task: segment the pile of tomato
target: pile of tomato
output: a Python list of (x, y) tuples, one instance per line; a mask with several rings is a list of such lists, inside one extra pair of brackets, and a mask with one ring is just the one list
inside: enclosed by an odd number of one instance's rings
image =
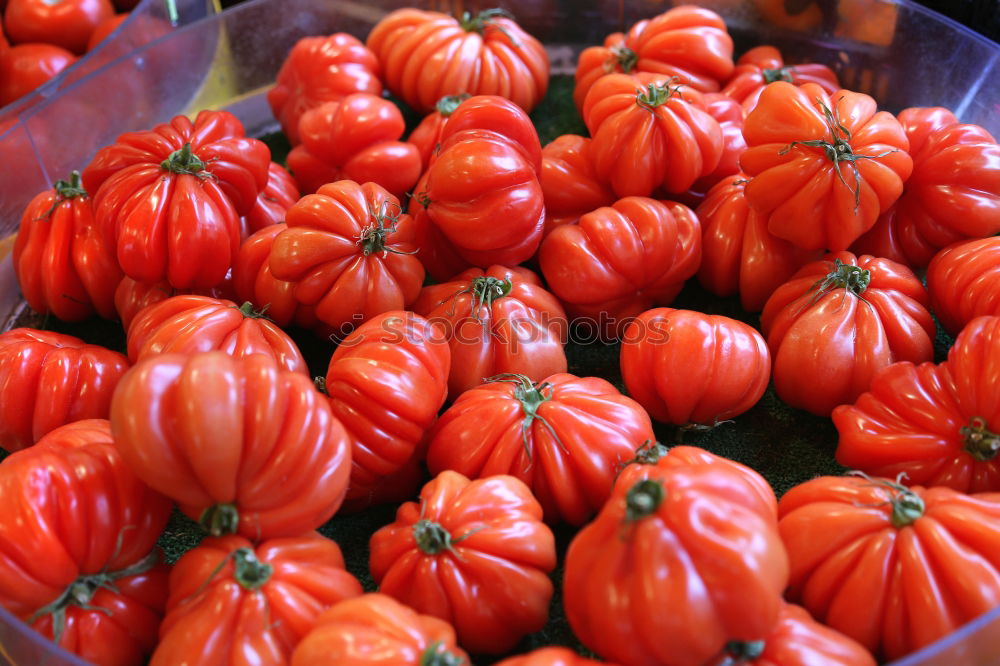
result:
[(139, 0), (0, 0), (2, 19), (0, 23), (0, 108), (29, 93), (58, 74), (103, 41), (126, 19)]
[[(786, 65), (776, 48), (761, 45), (733, 60), (733, 43), (719, 15), (685, 5), (641, 21), (580, 54), (572, 97), (590, 136), (562, 135), (543, 147), (528, 115), (550, 86), (544, 47), (501, 9), (456, 17), (408, 8), (389, 13), (363, 41), (346, 33), (302, 39), (289, 54), (267, 99), (292, 148), (283, 165), (227, 111), (209, 111), (124, 135), (27, 207), (12, 251), (24, 300), (40, 315), (74, 323), (98, 317), (123, 323), (126, 348), (115, 352), (64, 333), (22, 327), (0, 334), (0, 477), (0, 603), (48, 639), (96, 664), (332, 664), (455, 665), (504, 659), (505, 666), (592, 664), (591, 656), (624, 665), (865, 665), (909, 655), (1000, 604), (1000, 175), (1000, 147), (989, 133), (936, 106), (888, 113), (866, 94), (841, 89), (834, 72), (819, 64)], [(854, 473), (810, 479), (778, 497), (758, 471), (699, 447), (657, 443), (653, 423), (704, 431), (741, 418), (771, 387), (785, 404), (832, 421), (840, 435), (835, 458)], [(371, 534), (367, 561), (375, 593), (346, 570), (339, 544), (316, 531), (335, 515), (397, 505), (395, 520)], [(606, 379), (569, 374), (565, 347), (575, 335), (618, 347), (623, 391)], [(689, 280), (759, 316), (759, 328), (722, 315), (668, 307)], [(524, 639), (549, 625), (557, 574), (565, 621), (589, 656), (556, 645), (514, 656)], [(205, 538), (170, 565), (155, 545), (175, 509), (199, 526)], [(323, 339), (325, 377), (312, 378), (292, 329)], [(956, 338), (943, 363), (933, 363), (936, 322)], [(426, 116), (408, 137), (401, 107)], [(1000, 646), (987, 646), (968, 661), (996, 659)], [(575, 532), (563, 555), (553, 529)]]

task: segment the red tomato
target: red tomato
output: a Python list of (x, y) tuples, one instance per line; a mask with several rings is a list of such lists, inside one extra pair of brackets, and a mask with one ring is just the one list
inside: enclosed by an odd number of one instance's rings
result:
[[(526, 112), (508, 99), (494, 95), (476, 95), (461, 103), (449, 118), (441, 133), (441, 144), (454, 135), (470, 130), (487, 130), (501, 135), (513, 143), (532, 166), (536, 173), (540, 174), (542, 166), (542, 150), (536, 129)], [(463, 133), (463, 137), (476, 136)], [(481, 135), (489, 137), (493, 135)]]
[(965, 495), (947, 488), (906, 488), (883, 478), (819, 477), (789, 490), (779, 502), (779, 527), (791, 564), (789, 597), (798, 601), (822, 623), (856, 640), (878, 656), (890, 660), (904, 656), (948, 634), (970, 620), (1000, 604), (1000, 494)]
[(496, 666), (598, 666), (603, 663), (607, 666), (614, 666), (605, 662), (600, 662), (580, 656), (568, 648), (560, 647), (548, 647), (537, 649), (529, 653), (511, 657), (497, 663)]
[(997, 383), (995, 352), (1000, 346), (1000, 317), (986, 316), (974, 319), (967, 324), (956, 338), (954, 343), (948, 354), (947, 366), (955, 379), (957, 393), (965, 398), (965, 406), (971, 414), (979, 415), (992, 426), (996, 421), (992, 418), (1000, 408), (996, 391), (992, 390), (984, 391), (980, 388), (984, 383), (992, 387)]
[(927, 286), (933, 311), (944, 328), (954, 336), (970, 321), (976, 317), (987, 315), (1000, 315), (1000, 236), (986, 238), (957, 243), (937, 253), (929, 265), (926, 275)]
[(173, 288), (207, 288), (222, 283), (237, 253), (240, 241), (239, 216), (252, 210), (260, 190), (266, 187), (271, 154), (265, 143), (243, 136), (243, 128), (238, 119), (227, 111), (201, 111), (193, 123), (182, 115), (149, 131), (122, 134), (115, 144), (101, 149), (83, 173), (84, 187), (93, 194), (96, 221), (115, 248), (119, 263), (126, 274), (139, 281), (154, 283), (166, 279)]
[(556, 226), (576, 221), (582, 215), (600, 207), (612, 205), (616, 198), (609, 185), (596, 175), (590, 153), (591, 139), (576, 135), (561, 135), (545, 146), (542, 151), (543, 161), (539, 180), (543, 194), (546, 216), (544, 234), (548, 234)]
[(392, 102), (367, 93), (355, 93), (335, 102), (327, 102), (304, 112), (300, 118), (298, 132), (302, 142), (288, 154), (287, 162), (303, 192), (312, 194), (325, 184), (343, 180), (353, 180), (359, 183), (374, 182), (401, 199), (413, 186), (421, 174), (421, 158), (415, 146), (400, 141), (406, 126), (400, 111)]
[(246, 237), (267, 226), (279, 223), (284, 221), (286, 211), (301, 198), (297, 183), (287, 170), (275, 162), (271, 162), (268, 171), (268, 182), (258, 195), (255, 205), (243, 218), (243, 231), (242, 236)]
[(13, 46), (5, 50), (0, 50), (0, 107), (5, 106), (31, 92), (57, 75), (64, 69), (75, 63), (77, 57), (61, 47), (40, 43), (29, 43)]
[(626, 74), (647, 72), (679, 78), (680, 82), (702, 92), (716, 92), (733, 71), (733, 42), (721, 17), (710, 10), (685, 4), (669, 10), (651, 19), (640, 21), (631, 28), (626, 36), (619, 33), (609, 36), (602, 47), (588, 47), (580, 55), (575, 75), (574, 100), (578, 109), (583, 110), (587, 94), (596, 81), (613, 72), (622, 72)]
[(352, 466), (347, 498), (361, 502), (368, 500), (374, 503), (387, 493), (386, 478), (404, 471), (414, 459), (423, 456), (420, 447), (446, 398), (451, 354), (442, 329), (412, 312), (391, 311), (369, 320), (340, 343), (331, 358), (325, 380), (332, 411), (345, 427), (352, 445)]
[(698, 179), (692, 186), (692, 193), (698, 195), (700, 200), (705, 192), (725, 178), (740, 174), (739, 160), (747, 147), (742, 131), (744, 117), (742, 107), (734, 100), (720, 93), (706, 93), (703, 97), (707, 113), (718, 121), (723, 137), (723, 151), (718, 165), (711, 173)]
[[(417, 203), (415, 197), (411, 197), (408, 206), (408, 213), (413, 217), (414, 241), (417, 248), (416, 255), (431, 278), (437, 282), (448, 281), (454, 276), (470, 268), (470, 263), (461, 256), (456, 248), (430, 218), (425, 209)], [(415, 187), (414, 192), (426, 192), (427, 173), (425, 173)]]
[(417, 147), (421, 157), (423, 172), (427, 169), (431, 160), (436, 154), (442, 141), (442, 134), (447, 121), (461, 103), (471, 96), (467, 93), (460, 95), (451, 95), (442, 97), (435, 105), (435, 110), (427, 115), (408, 137), (407, 141)]
[(647, 74), (633, 75), (614, 74), (602, 78), (590, 89), (582, 109), (583, 118), (592, 137), (591, 150), (595, 173), (607, 182), (618, 196), (649, 196), (661, 186), (668, 193), (684, 193), (699, 179), (712, 173), (719, 166), (724, 146), (722, 131), (717, 120), (707, 113), (702, 94), (690, 88), (671, 85), (672, 80), (663, 75)]
[(736, 664), (751, 666), (874, 666), (876, 662), (869, 651), (852, 639), (813, 620), (809, 613), (799, 606), (791, 604), (784, 604), (775, 627), (762, 640), (746, 641), (731, 641), (719, 656), (705, 663), (705, 666), (732, 666)]
[(721, 181), (710, 190), (695, 212), (702, 225), (702, 258), (698, 274), (699, 282), (710, 292), (716, 295), (726, 297), (739, 293), (742, 309), (751, 312), (761, 311), (772, 293), (806, 263), (819, 258), (819, 252), (802, 250), (785, 240), (775, 237), (768, 231), (766, 217), (749, 208), (743, 191), (748, 180), (745, 174), (737, 174)]
[(619, 483), (597, 518), (578, 533), (567, 550), (563, 588), (564, 605), (570, 625), (586, 646), (604, 658), (635, 666), (656, 665), (701, 666), (732, 641), (752, 641), (766, 635), (777, 622), (782, 604), (781, 594), (788, 579), (788, 563), (773, 516), (756, 513), (757, 492), (740, 473), (723, 465), (699, 464), (662, 469), (645, 465), (643, 480), (630, 484)]
[(871, 385), (872, 377), (882, 368), (898, 361), (922, 362), (931, 360), (936, 328), (928, 310), (927, 294), (918, 278), (905, 266), (883, 259), (840, 252), (806, 265), (771, 295), (761, 315), (761, 325), (774, 359), (773, 378), (777, 395), (791, 406), (801, 408), (820, 416), (828, 416), (836, 405), (853, 403)]
[(157, 632), (167, 595), (167, 568), (160, 564), (155, 544), (170, 515), (171, 502), (143, 484), (126, 465), (111, 435), (107, 420), (80, 420), (52, 431), (33, 448), (10, 455), (0, 466), (0, 493), (5, 507), (0, 519), (0, 539), (5, 554), (0, 562), (0, 604), (51, 641), (89, 661), (110, 666), (140, 666), (156, 644)]
[(746, 117), (743, 132), (749, 147), (740, 160), (743, 171), (754, 179), (745, 187), (748, 204), (767, 218), (769, 232), (807, 250), (843, 251), (870, 227), (898, 199), (913, 168), (908, 140), (900, 123), (888, 112), (878, 112), (874, 98), (844, 89), (828, 95), (819, 85), (808, 83), (800, 87), (779, 80), (767, 86), (754, 110)]
[(370, 539), (370, 570), (380, 591), (405, 603), (418, 612), (438, 617), (454, 625), (460, 645), (475, 653), (497, 654), (511, 651), (523, 636), (540, 630), (546, 625), (553, 586), (548, 574), (557, 566), (553, 532), (542, 522), (542, 509), (525, 484), (512, 476), (492, 476), (472, 481), (458, 473), (445, 470), (422, 488), (419, 502), (407, 502), (398, 509), (395, 522), (376, 531)]
[(34, 42), (48, 43), (65, 49), (79, 55), (85, 52), (91, 35), (100, 23), (114, 16), (114, 7), (109, 0), (8, 0), (4, 15), (4, 27), (9, 38), (15, 44)]
[(215, 298), (232, 300), (237, 298), (232, 282), (229, 278), (218, 286), (202, 290), (178, 290), (171, 288), (168, 283), (162, 282), (150, 284), (136, 281), (126, 276), (121, 279), (114, 292), (114, 301), (115, 309), (126, 333), (135, 317), (140, 311), (154, 304), (176, 295), (194, 293)]
[(123, 23), (128, 19), (130, 13), (125, 13), (114, 15), (101, 21), (95, 28), (91, 34), (87, 42), (86, 51), (89, 52), (93, 50), (116, 30)]
[(545, 278), (554, 294), (564, 303), (576, 324), (591, 325), (605, 338), (619, 338), (632, 318), (656, 305), (668, 305), (680, 291), (685, 281), (696, 273), (701, 257), (701, 229), (697, 218), (691, 210), (680, 204), (639, 197), (626, 197), (607, 207), (600, 208), (582, 216), (577, 224), (558, 226), (546, 238), (539, 252), (539, 262)]
[(315, 316), (342, 337), (368, 319), (391, 310), (405, 310), (418, 297), (424, 278), (424, 268), (414, 254), (412, 219), (402, 212), (397, 199), (377, 184), (368, 182), (363, 185), (348, 180), (322, 185), (316, 194), (303, 197), (287, 211), (285, 230), (275, 236), (268, 260), (270, 270), (275, 278), (295, 283), (294, 296), (299, 303), (314, 308)]
[(567, 370), (567, 363), (563, 345), (568, 329), (565, 313), (553, 295), (543, 289), (536, 274), (525, 268), (494, 265), (484, 271), (475, 267), (455, 276), (450, 282), (425, 287), (412, 307), (414, 311), (441, 325), (451, 350), (452, 361), (447, 392), (453, 397), (479, 385), (488, 377), (508, 373), (524, 374), (534, 381)]
[(367, 93), (378, 96), (382, 93), (378, 62), (374, 54), (356, 38), (346, 33), (337, 33), (324, 37), (303, 37), (294, 45), (279, 70), (274, 87), (267, 92), (267, 100), (285, 135), (293, 146), (300, 144), (299, 119), (307, 111), (328, 102), (339, 101), (352, 93)]
[(50, 313), (64, 321), (81, 321), (96, 312), (108, 320), (115, 317), (114, 294), (122, 274), (115, 257), (96, 228), (89, 196), (81, 186), (79, 173), (74, 171), (68, 181), (58, 180), (52, 189), (37, 195), (25, 209), (13, 249), (13, 262), (22, 294), (32, 309), (42, 314)]
[(294, 341), (272, 322), (254, 310), (251, 303), (244, 303), (242, 307), (231, 301), (196, 295), (177, 295), (151, 305), (137, 314), (127, 332), (127, 347), (129, 360), (133, 363), (157, 354), (190, 354), (220, 349), (230, 356), (241, 358), (255, 354), (263, 354), (272, 358), (283, 370), (308, 374), (306, 363)]
[(321, 612), (340, 601), (360, 596), (363, 592), (360, 583), (344, 569), (344, 560), (337, 544), (314, 531), (300, 536), (265, 541), (255, 547), (248, 539), (234, 535), (206, 539), (183, 555), (171, 572), (167, 613), (160, 630), (161, 639), (149, 666), (255, 664), (287, 664), (295, 646), (312, 627)]
[(130, 364), (123, 355), (68, 335), (26, 328), (16, 328), (0, 334), (0, 447), (8, 451), (15, 451), (30, 446), (57, 427), (83, 419), (107, 418), (114, 389)]
[(769, 45), (761, 45), (745, 52), (738, 60), (731, 76), (721, 91), (741, 104), (747, 114), (752, 111), (766, 86), (777, 81), (784, 81), (796, 85), (811, 83), (819, 85), (828, 95), (832, 95), (841, 88), (835, 73), (826, 65), (811, 63), (786, 66), (778, 49)]
[(603, 505), (610, 493), (619, 466), (632, 458), (639, 445), (654, 438), (649, 417), (637, 402), (619, 393), (613, 385), (600, 378), (557, 374), (535, 383), (520, 375), (501, 376), (462, 394), (442, 415), (430, 433), (427, 463), (432, 475), (450, 468), (472, 479), (508, 473), (529, 485), (541, 504), (548, 522), (564, 521), (579, 526)]
[(939, 249), (958, 241), (989, 236), (1000, 232), (1000, 147), (989, 132), (977, 125), (946, 122), (948, 117), (941, 109), (906, 109), (900, 116), (906, 120), (914, 164), (913, 172), (900, 199), (892, 209), (882, 216), (874, 229), (856, 242), (856, 246), (917, 268), (926, 266)]
[[(839, 433), (837, 459), (842, 465), (874, 475), (895, 478), (904, 472), (907, 485), (945, 486), (961, 492), (1000, 491), (1000, 461), (996, 457), (1000, 447), (1000, 410), (979, 413), (972, 405), (968, 393), (959, 393), (954, 379), (947, 366), (924, 363), (917, 366), (903, 362), (891, 365), (875, 375), (868, 392), (862, 394), (855, 403), (842, 405), (833, 410), (832, 417)], [(974, 391), (989, 391), (995, 378), (978, 365), (973, 376), (962, 383)]]
[(387, 88), (420, 113), (429, 113), (442, 96), (466, 93), (473, 95), (500, 95), (508, 98), (529, 112), (545, 95), (549, 79), (549, 61), (544, 47), (516, 23), (508, 12), (498, 9), (486, 10), (474, 16), (467, 11), (459, 20), (443, 13), (407, 8), (388, 13), (370, 32), (366, 44), (379, 58)]
[(310, 380), (301, 373), (282, 370), (273, 359), (259, 354), (237, 359), (218, 351), (189, 355), (161, 354), (139, 362), (122, 380), (112, 402), (111, 421), (117, 444), (129, 465), (152, 486), (175, 500), (188, 516), (201, 523), (212, 536), (234, 533), (254, 539), (294, 536), (323, 525), (339, 507), (345, 493), (350, 466), (350, 446), (346, 433)]
[(378, 666), (382, 665), (403, 666), (461, 666), (469, 662), (467, 655), (456, 646), (454, 629), (447, 623), (435, 617), (420, 614), (384, 594), (365, 594), (360, 597), (340, 602), (321, 614), (313, 628), (297, 646), (292, 656), (291, 666)]
[(741, 414), (757, 403), (768, 386), (771, 362), (767, 345), (759, 333), (747, 324), (727, 317), (671, 308), (657, 308), (640, 314), (626, 329), (620, 355), (622, 377), (629, 394), (641, 404), (655, 420), (680, 426), (695, 424), (712, 426)]

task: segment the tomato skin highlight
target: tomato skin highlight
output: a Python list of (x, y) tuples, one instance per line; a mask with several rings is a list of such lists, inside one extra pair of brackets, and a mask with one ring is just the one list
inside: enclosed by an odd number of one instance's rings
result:
[(0, 50), (0, 106), (5, 106), (30, 93), (53, 78), (63, 70), (75, 63), (77, 59), (70, 51), (54, 45), (41, 43), (24, 43)]

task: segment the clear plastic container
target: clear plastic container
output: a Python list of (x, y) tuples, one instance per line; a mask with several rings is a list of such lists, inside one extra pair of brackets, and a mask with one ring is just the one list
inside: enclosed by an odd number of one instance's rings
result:
[[(192, 114), (202, 108), (227, 108), (240, 116), (251, 135), (278, 129), (263, 97), (289, 49), (302, 36), (346, 31), (363, 38), (378, 19), (393, 9), (411, 5), (446, 11), (476, 10), (499, 5), (514, 12), (520, 23), (548, 46), (555, 74), (571, 74), (578, 51), (637, 20), (685, 3), (654, 0), (502, 0), (495, 2), (372, 0), (252, 0), (164, 35), (95, 70), (60, 84), (59, 90), (21, 114), (18, 124), (0, 137), (0, 240), (15, 232), (24, 206), (33, 195), (86, 164), (95, 151), (121, 132), (149, 127), (178, 113)], [(923, 8), (901, 0), (818, 0), (793, 17), (784, 15), (784, 0), (701, 0), (697, 3), (719, 12), (728, 22), (739, 52), (759, 43), (778, 45), (790, 62), (819, 61), (834, 67), (845, 87), (872, 93), (886, 109), (895, 112), (912, 105), (950, 107), (963, 121), (980, 124), (1000, 136), (1000, 45)], [(971, 666), (1000, 664), (1000, 607), (902, 661), (895, 666)], [(79, 660), (49, 644), (0, 607), (0, 660), (20, 665), (82, 664)], [(0, 261), (0, 314), (15, 313), (21, 306), (9, 256)]]

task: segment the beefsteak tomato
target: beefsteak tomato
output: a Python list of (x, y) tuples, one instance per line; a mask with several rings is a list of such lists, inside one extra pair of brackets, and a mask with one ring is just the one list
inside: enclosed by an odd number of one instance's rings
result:
[(32, 43), (47, 43), (63, 48), (77, 55), (82, 55), (86, 50), (91, 35), (100, 23), (114, 16), (115, 10), (110, 0), (9, 0), (4, 11), (4, 30), (13, 44)]
[(255, 205), (242, 219), (242, 230), (241, 237), (244, 238), (267, 226), (283, 222), (288, 208), (298, 201), (300, 194), (297, 183), (288, 171), (276, 162), (271, 162), (268, 169), (268, 180), (266, 186), (258, 195)]
[(933, 312), (937, 317), (944, 329), (952, 335), (957, 335), (968, 322), (979, 316), (1000, 315), (1000, 236), (985, 238), (956, 243), (938, 252), (931, 261), (926, 274), (926, 281)]
[(145, 308), (173, 296), (194, 293), (212, 298), (232, 300), (237, 298), (233, 282), (229, 277), (222, 283), (212, 288), (193, 290), (174, 290), (166, 281), (152, 284), (137, 281), (126, 276), (121, 279), (114, 292), (114, 303), (116, 311), (126, 333), (136, 315)]
[(597, 176), (590, 153), (591, 139), (576, 135), (561, 135), (545, 146), (542, 151), (542, 168), (539, 179), (542, 190), (546, 215), (544, 232), (546, 236), (554, 227), (576, 221), (582, 215), (600, 207), (612, 205), (617, 198), (606, 182)]
[(833, 95), (841, 87), (835, 73), (826, 65), (815, 63), (807, 63), (790, 66), (786, 66), (779, 50), (771, 45), (761, 45), (747, 51), (737, 60), (735, 69), (721, 92), (739, 102), (743, 107), (745, 113), (752, 111), (766, 86), (777, 81), (783, 81), (796, 85), (811, 83), (818, 85), (829, 95)]

